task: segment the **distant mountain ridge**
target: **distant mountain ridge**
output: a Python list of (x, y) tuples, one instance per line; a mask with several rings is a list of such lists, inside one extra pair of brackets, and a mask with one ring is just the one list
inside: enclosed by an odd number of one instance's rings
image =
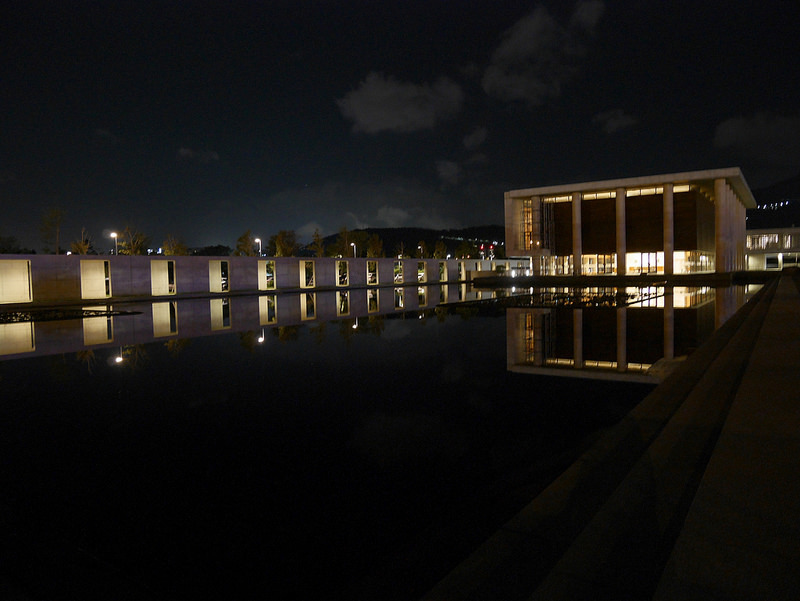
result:
[(747, 210), (747, 229), (757, 229), (795, 227), (800, 227), (800, 174), (794, 177), (753, 191), (753, 195), (759, 208)]
[[(454, 253), (455, 249), (463, 240), (473, 241), (478, 247), (482, 244), (494, 244), (500, 246), (504, 245), (505, 227), (498, 225), (486, 225), (469, 227), (457, 229), (435, 229), (410, 227), (398, 228), (364, 228), (349, 231), (356, 232), (364, 232), (369, 235), (375, 234), (382, 239), (385, 256), (392, 256), (402, 243), (406, 254), (414, 256), (418, 242), (424, 241), (429, 251), (433, 250), (436, 241), (440, 240), (444, 241), (450, 253)], [(339, 235), (338, 233), (324, 237), (323, 241), (326, 246), (334, 245)], [(307, 245), (303, 250), (308, 252), (311, 245)]]

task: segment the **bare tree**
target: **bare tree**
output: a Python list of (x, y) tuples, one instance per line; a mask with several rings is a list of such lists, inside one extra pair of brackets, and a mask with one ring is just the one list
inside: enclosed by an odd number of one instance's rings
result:
[(251, 230), (248, 230), (241, 235), (237, 240), (236, 247), (233, 253), (236, 256), (256, 256), (257, 254), (254, 240), (251, 234)]
[(299, 248), (294, 230), (280, 230), (277, 234), (271, 237), (268, 243), (268, 248), (274, 252), (274, 256), (279, 257), (289, 257), (298, 255)]
[(80, 239), (72, 242), (70, 246), (70, 249), (73, 254), (82, 255), (90, 254), (93, 248), (91, 240), (86, 229), (82, 227)]
[(323, 239), (320, 233), (318, 228), (316, 228), (312, 238), (312, 242), (310, 246), (312, 251), (316, 257), (325, 257), (325, 247)]
[(147, 249), (151, 239), (137, 230), (133, 229), (127, 225), (118, 239), (119, 250), (119, 254), (132, 255), (143, 255), (147, 253)]
[(42, 217), (40, 228), (41, 237), (45, 245), (45, 252), (49, 253), (60, 254), (60, 231), (65, 213), (62, 209), (55, 207), (51, 207), (45, 211)]
[(163, 254), (170, 256), (185, 256), (189, 254), (189, 250), (183, 240), (171, 234), (169, 234), (162, 244)]

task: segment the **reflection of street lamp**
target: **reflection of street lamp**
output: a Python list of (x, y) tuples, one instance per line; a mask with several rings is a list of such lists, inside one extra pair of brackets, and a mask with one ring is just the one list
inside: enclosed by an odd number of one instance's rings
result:
[[(123, 349), (124, 348), (120, 347), (119, 353), (114, 359), (115, 363), (119, 364), (123, 362)], [(116, 237), (116, 234), (114, 234), (114, 237)]]
[(114, 238), (115, 246), (115, 253), (113, 254), (117, 255), (118, 253), (118, 234), (115, 232), (111, 232), (110, 237)]
[(263, 327), (261, 330), (261, 335), (257, 338), (257, 342), (259, 343), (263, 343), (265, 339), (265, 333)]
[(355, 317), (355, 322), (352, 327), (352, 329), (357, 329), (358, 327), (358, 316)]
[(258, 251), (260, 257), (262, 254), (262, 242), (260, 238), (255, 238), (254, 241), (255, 242), (258, 244)]
[(354, 242), (349, 245), (352, 246), (354, 250), (354, 255), (352, 256), (356, 257), (357, 256), (356, 245)]

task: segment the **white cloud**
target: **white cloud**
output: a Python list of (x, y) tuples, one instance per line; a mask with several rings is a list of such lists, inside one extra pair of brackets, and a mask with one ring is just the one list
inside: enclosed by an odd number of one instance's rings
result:
[(782, 116), (765, 113), (759, 113), (749, 118), (740, 117), (728, 119), (717, 126), (714, 138), (714, 145), (718, 148), (729, 150), (744, 158), (751, 159), (761, 164), (782, 167), (796, 167), (800, 161), (800, 116)]
[(483, 144), (487, 138), (488, 132), (487, 127), (476, 127), (471, 133), (464, 137), (463, 141), (464, 147), (468, 150), (474, 150)]
[(406, 210), (399, 208), (387, 206), (383, 206), (377, 211), (375, 219), (379, 223), (384, 227), (396, 228), (405, 226), (409, 222), (410, 214)]
[(462, 175), (462, 168), (457, 162), (449, 160), (441, 160), (436, 163), (437, 172), (440, 180), (447, 185), (455, 185), (460, 182)]
[(612, 109), (598, 114), (593, 117), (592, 121), (599, 124), (605, 133), (612, 134), (624, 129), (634, 126), (638, 122), (637, 118), (625, 113), (623, 109)]
[(315, 231), (319, 230), (320, 234), (324, 237), (326, 234), (323, 227), (318, 223), (313, 221), (305, 224), (296, 229), (296, 234), (298, 239), (302, 241), (312, 240)]
[(605, 9), (604, 3), (599, 0), (587, 0), (589, 1), (580, 2), (576, 7), (571, 18), (571, 23), (574, 27), (582, 29), (592, 34)]
[(591, 33), (604, 11), (604, 3), (596, 1), (578, 3), (568, 26), (560, 25), (544, 6), (539, 6), (517, 22), (504, 34), (502, 42), (492, 54), (491, 61), (484, 73), (482, 83), (484, 91), (491, 96), (507, 101), (524, 101), (530, 106), (540, 105), (550, 98), (559, 97), (562, 85), (574, 78), (578, 70), (578, 60), (585, 52), (582, 41), (587, 32)]
[(446, 78), (441, 78), (431, 85), (400, 82), (393, 78), (379, 73), (371, 72), (357, 89), (350, 92), (336, 101), (344, 117), (353, 122), (353, 131), (371, 134), (387, 131), (404, 133), (433, 128), (438, 122), (454, 117), (460, 110), (463, 103), (463, 92), (457, 84)]

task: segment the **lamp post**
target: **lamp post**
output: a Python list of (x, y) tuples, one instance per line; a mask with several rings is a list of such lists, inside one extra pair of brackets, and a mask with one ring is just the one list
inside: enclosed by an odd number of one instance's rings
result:
[(115, 232), (111, 232), (110, 237), (114, 239), (115, 245), (115, 250), (114, 254), (117, 255), (118, 253), (118, 234)]
[(357, 256), (356, 244), (354, 242), (349, 245), (353, 247), (354, 257), (358, 257)]
[(255, 242), (258, 244), (258, 252), (259, 256), (262, 256), (262, 242), (260, 238), (255, 238), (254, 241)]

